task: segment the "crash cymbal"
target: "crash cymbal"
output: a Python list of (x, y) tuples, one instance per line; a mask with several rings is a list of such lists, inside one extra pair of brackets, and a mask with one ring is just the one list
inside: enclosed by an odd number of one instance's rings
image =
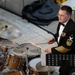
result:
[(5, 21), (0, 21), (0, 37), (5, 38), (10, 40), (15, 39), (21, 36), (22, 35), (19, 28)]

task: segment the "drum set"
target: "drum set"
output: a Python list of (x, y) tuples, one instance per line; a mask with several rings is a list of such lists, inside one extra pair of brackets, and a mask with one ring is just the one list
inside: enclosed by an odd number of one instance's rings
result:
[[(31, 43), (25, 43), (15, 46), (17, 45), (13, 45), (13, 42), (11, 42), (12, 44), (10, 47), (5, 45), (6, 46), (1, 46), (1, 51), (0, 56), (1, 54), (0, 61), (0, 71), (2, 74), (3, 75), (51, 75), (56, 69), (56, 67), (48, 66), (42, 66), (41, 63), (41, 58), (40, 57), (41, 53), (41, 49), (40, 48), (36, 46)], [(8, 41), (7, 45), (9, 43)]]
[[(0, 75), (51, 75), (56, 69), (55, 67), (47, 66), (42, 66), (41, 63), (41, 57), (40, 59), (41, 52), (41, 48), (31, 43), (26, 43), (20, 44), (20, 45), (15, 42), (11, 41), (10, 40), (11, 37), (16, 38), (21, 35), (20, 32), (16, 32), (17, 36), (16, 37), (14, 33), (14, 35), (12, 34), (13, 30), (11, 32), (11, 28), (10, 30), (9, 26), (5, 25), (5, 28), (2, 27), (1, 31), (0, 32), (1, 37), (0, 40)], [(4, 38), (5, 36), (6, 34), (6, 38)]]
[[(14, 75), (12, 74), (19, 75), (29, 75), (30, 74), (29, 67), (29, 60), (35, 57), (40, 55), (41, 53), (40, 49), (35, 46), (34, 45), (30, 43), (26, 43), (19, 45), (16, 43), (14, 43), (8, 40), (3, 40), (3, 42), (7, 43), (3, 45), (4, 44), (1, 45), (0, 56), (0, 72), (4, 75)], [(27, 74), (25, 74), (26, 71)], [(11, 46), (9, 45), (12, 44)]]

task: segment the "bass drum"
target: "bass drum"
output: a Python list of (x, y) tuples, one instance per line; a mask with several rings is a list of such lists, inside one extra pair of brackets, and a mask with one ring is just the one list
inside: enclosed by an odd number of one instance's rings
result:
[(36, 58), (32, 59), (29, 63), (30, 71), (30, 75), (47, 75), (53, 73), (55, 71), (57, 71), (55, 70), (59, 67), (51, 66), (42, 66), (41, 63), (41, 58)]

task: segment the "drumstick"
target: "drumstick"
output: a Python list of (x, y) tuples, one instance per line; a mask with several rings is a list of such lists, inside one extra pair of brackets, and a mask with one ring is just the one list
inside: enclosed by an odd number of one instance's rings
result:
[(43, 44), (49, 44), (46, 42), (39, 42), (41, 43), (36, 43), (36, 45)]
[(12, 41), (12, 42), (16, 47), (20, 45), (19, 44), (15, 42)]
[(45, 50), (45, 49), (39, 46), (36, 45), (38, 44), (36, 44), (30, 43), (35, 46), (41, 50)]

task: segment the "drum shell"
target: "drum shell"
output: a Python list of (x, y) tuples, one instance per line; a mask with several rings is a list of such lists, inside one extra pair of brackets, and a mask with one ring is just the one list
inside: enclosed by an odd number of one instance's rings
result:
[(6, 63), (8, 68), (13, 69), (18, 69), (18, 70), (22, 69), (22, 67), (25, 61), (25, 59), (19, 56), (11, 54), (9, 54), (6, 59)]
[(15, 72), (9, 72), (2, 75), (25, 75), (24, 71), (19, 71)]

